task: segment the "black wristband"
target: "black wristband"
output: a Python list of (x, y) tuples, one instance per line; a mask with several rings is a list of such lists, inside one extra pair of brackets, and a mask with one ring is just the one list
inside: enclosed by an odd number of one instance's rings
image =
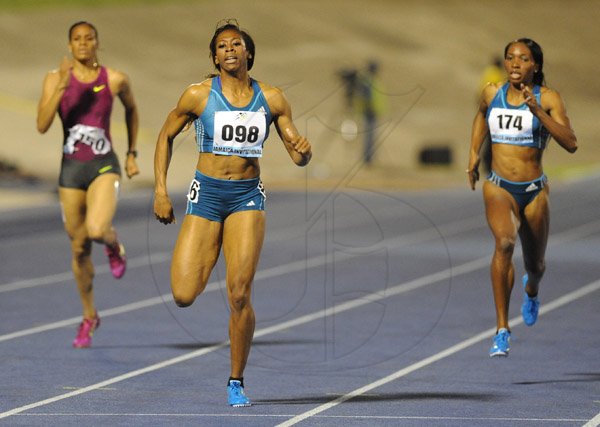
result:
[(137, 158), (137, 150), (129, 150), (131, 151), (127, 151), (127, 155), (133, 155), (134, 158)]

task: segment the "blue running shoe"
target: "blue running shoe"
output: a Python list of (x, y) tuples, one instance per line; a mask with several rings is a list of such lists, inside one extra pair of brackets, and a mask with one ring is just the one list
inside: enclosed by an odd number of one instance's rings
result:
[(227, 387), (228, 397), (228, 404), (233, 407), (246, 407), (251, 406), (251, 402), (244, 393), (244, 390), (240, 380), (230, 380)]
[(498, 356), (503, 357), (507, 357), (510, 349), (509, 343), (510, 339), (510, 332), (505, 328), (500, 328), (493, 339), (493, 345), (490, 349), (490, 357), (496, 357)]
[(522, 278), (523, 287), (524, 291), (524, 299), (521, 307), (521, 311), (524, 323), (528, 326), (531, 326), (535, 324), (538, 316), (540, 302), (537, 296), (533, 298), (529, 297), (525, 290), (527, 283), (528, 279), (528, 275), (526, 273)]

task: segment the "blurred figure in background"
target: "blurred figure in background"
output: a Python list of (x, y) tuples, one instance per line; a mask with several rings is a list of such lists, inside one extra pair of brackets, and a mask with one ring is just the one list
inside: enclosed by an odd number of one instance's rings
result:
[(375, 147), (377, 121), (377, 117), (383, 113), (383, 99), (380, 86), (377, 80), (377, 75), (379, 68), (379, 64), (375, 61), (369, 61), (364, 75), (359, 78), (359, 100), (364, 120), (364, 133), (363, 160), (366, 165), (370, 165), (372, 163)]
[[(365, 71), (361, 72), (355, 69), (345, 69), (338, 72), (345, 85), (345, 94), (346, 110), (350, 107), (361, 115), (363, 120), (363, 132), (364, 136), (363, 143), (362, 159), (364, 164), (368, 165), (372, 164), (373, 159), (376, 148), (376, 137), (377, 119), (386, 111), (386, 99), (382, 91), (382, 86), (377, 76), (379, 69), (379, 63), (371, 59), (367, 64)], [(343, 136), (347, 133), (342, 129)]]
[(72, 267), (83, 308), (83, 319), (73, 344), (75, 348), (90, 347), (94, 330), (100, 326), (100, 320), (94, 302), (93, 286), (94, 268), (91, 258), (92, 242), (104, 244), (112, 275), (118, 279), (124, 275), (126, 267), (125, 249), (118, 239), (112, 223), (116, 210), (121, 173), (119, 161), (114, 151), (110, 131), (110, 119), (114, 96), (118, 97), (125, 108), (125, 119), (128, 136), (125, 171), (129, 179), (139, 173), (136, 161), (136, 140), (138, 129), (137, 109), (128, 77), (124, 73), (99, 64), (96, 53), (99, 45), (98, 32), (92, 23), (82, 21), (71, 25), (68, 34), (68, 45), (72, 58), (63, 58), (58, 70), (50, 71), (45, 77), (37, 115), (37, 128), (40, 133), (46, 133), (58, 112), (63, 126), (63, 154), (59, 179), (59, 195), (65, 229), (71, 241)]
[(507, 77), (506, 71), (503, 66), (503, 58), (498, 55), (494, 55), (490, 63), (484, 70), (481, 76), (479, 83), (477, 95), (479, 96), (482, 92), (485, 87), (489, 84), (493, 84), (500, 83), (506, 81)]

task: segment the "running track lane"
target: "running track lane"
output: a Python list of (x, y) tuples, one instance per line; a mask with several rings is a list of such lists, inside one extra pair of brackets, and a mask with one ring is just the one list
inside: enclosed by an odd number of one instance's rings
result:
[[(475, 344), (492, 337), (495, 333), (495, 328), (490, 328), (466, 340), (460, 342), (436, 354), (395, 372), (390, 375), (337, 398), (310, 411), (306, 412), (278, 425), (284, 427), (291, 426), (383, 385), (402, 377), (461, 351)], [(163, 361), (77, 390), (0, 413), (0, 419), (9, 417), (29, 410), (92, 391), (123, 381), (204, 355), (227, 346), (229, 342), (225, 342)], [(596, 291), (600, 289), (600, 280), (598, 280), (545, 304), (539, 311), (541, 316)], [(274, 326), (257, 331), (254, 337), (259, 337), (306, 323), (332, 314), (333, 310), (326, 309)], [(364, 300), (360, 301), (355, 300), (346, 303), (336, 309), (337, 313), (365, 304)], [(390, 290), (396, 295), (409, 291), (411, 287), (404, 288), (405, 285), (397, 285)], [(600, 413), (584, 426), (598, 426), (597, 422), (600, 418)], [(521, 317), (515, 317), (509, 321), (515, 326), (522, 323)], [(477, 261), (466, 264), (473, 264)], [(410, 281), (406, 285), (411, 285)]]
[[(278, 424), (277, 427), (288, 427), (296, 424), (345, 402), (351, 399), (364, 394), (390, 382), (394, 381), (422, 368), (448, 357), (484, 340), (491, 338), (496, 334), (496, 328), (493, 327), (478, 334), (468, 339), (458, 343), (440, 352), (404, 368), (376, 381), (354, 390), (329, 402), (319, 406), (311, 410), (298, 415), (288, 421)], [(600, 280), (598, 280), (554, 300), (546, 304), (540, 308), (539, 316), (543, 315), (594, 292), (600, 289)], [(583, 426), (585, 427), (597, 427), (600, 423), (600, 414), (599, 414)], [(509, 322), (513, 327), (523, 323), (521, 316), (511, 318)]]
[[(413, 244), (426, 242), (437, 238), (441, 235), (445, 238), (480, 227), (479, 216), (465, 219), (446, 224), (437, 229), (433, 228), (426, 229), (389, 239), (386, 243), (386, 248), (393, 249)], [(255, 276), (255, 282), (266, 279), (325, 265), (331, 262), (324, 254), (307, 259), (292, 262), (274, 267), (259, 270)], [(64, 281), (65, 277), (72, 278), (72, 272), (67, 272), (0, 285), (0, 293), (57, 283)], [(0, 335), (0, 342), (60, 328), (76, 325), (81, 322), (81, 316), (77, 316), (44, 325)], [(161, 304), (171, 300), (171, 293), (100, 311), (99, 315), (103, 318)], [(161, 252), (147, 256), (140, 256), (128, 262), (128, 268), (135, 268), (166, 261), (171, 259), (165, 253)], [(219, 282), (210, 282), (203, 293), (211, 292), (219, 289)], [(352, 254), (338, 254), (336, 261), (341, 261), (352, 258)], [(109, 272), (109, 268), (107, 264), (97, 267), (97, 271)], [(586, 228), (582, 235), (587, 235), (588, 229)], [(600, 228), (600, 221), (597, 226)]]
[[(305, 413), (297, 416), (280, 425), (293, 425), (307, 418), (331, 408), (352, 398), (443, 359), (492, 336), (495, 332), (495, 327), (482, 332), (447, 349), (400, 370), (380, 380), (365, 386)], [(219, 344), (163, 361), (77, 390), (0, 413), (0, 419), (21, 413), (34, 408), (46, 405), (95, 390), (204, 355), (228, 346), (228, 340)], [(335, 313), (341, 312), (353, 309), (374, 301), (397, 295), (435, 283), (448, 278), (474, 271), (487, 265), (490, 258), (486, 256), (442, 271), (389, 288), (385, 296), (379, 294), (373, 294), (372, 298), (349, 301), (336, 307)], [(259, 330), (255, 333), (255, 337), (260, 337), (326, 317), (334, 314), (334, 309), (324, 309), (283, 323)], [(600, 289), (600, 279), (553, 301), (545, 305), (540, 311), (540, 315), (544, 314)], [(589, 234), (591, 230), (597, 229), (600, 221), (596, 221), (556, 235), (550, 244), (563, 243)], [(523, 323), (520, 318), (510, 320), (516, 325)]]
[[(490, 328), (445, 350), (411, 365), (377, 381), (355, 390), (330, 402), (295, 417), (279, 425), (284, 426), (292, 425), (378, 387), (454, 354), (477, 343), (493, 336), (496, 328)], [(228, 340), (219, 344), (176, 357), (99, 382), (86, 387), (0, 413), (0, 419), (5, 418), (42, 406), (73, 397), (173, 365), (190, 360), (226, 347)], [(397, 295), (435, 283), (445, 279), (477, 270), (487, 265), (489, 257), (483, 257), (452, 268), (448, 269), (392, 287), (384, 295), (375, 295), (367, 301), (363, 299), (349, 301), (336, 307), (336, 313), (344, 312), (374, 301)], [(297, 326), (332, 315), (331, 310), (325, 309), (285, 322), (256, 331), (254, 336), (257, 338)], [(569, 293), (545, 305), (540, 310), (540, 316), (600, 289), (600, 279), (574, 291)], [(510, 320), (515, 326), (523, 322), (519, 317)], [(589, 224), (577, 228), (588, 228)], [(571, 238), (577, 233), (569, 233)]]

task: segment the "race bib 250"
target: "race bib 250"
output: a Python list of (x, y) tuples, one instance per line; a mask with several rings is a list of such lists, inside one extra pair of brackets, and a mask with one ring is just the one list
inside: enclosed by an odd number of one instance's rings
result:
[(77, 124), (69, 129), (69, 135), (63, 149), (65, 154), (73, 154), (75, 151), (75, 144), (80, 143), (90, 146), (94, 155), (102, 155), (111, 151), (111, 142), (106, 135), (104, 129), (80, 124)]

